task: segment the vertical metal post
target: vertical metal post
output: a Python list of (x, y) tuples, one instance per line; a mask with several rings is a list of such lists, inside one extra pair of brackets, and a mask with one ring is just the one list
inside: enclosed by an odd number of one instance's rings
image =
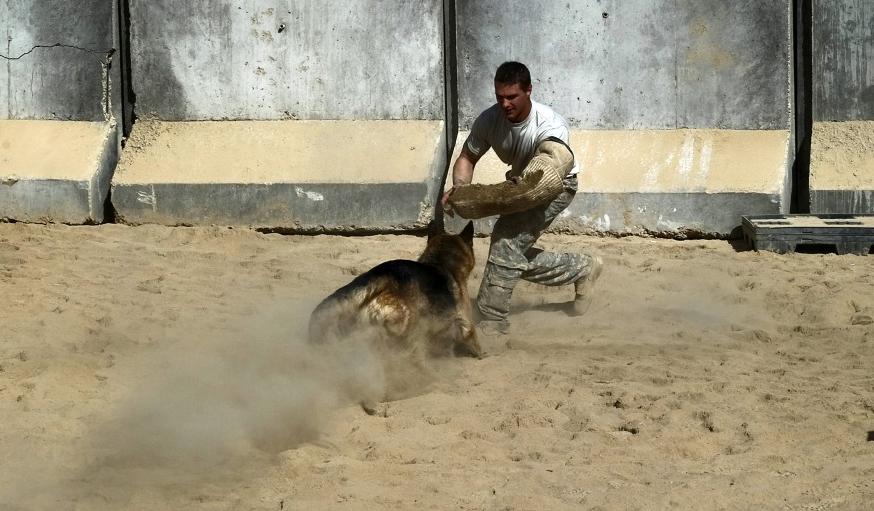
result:
[(790, 213), (810, 213), (810, 196), (809, 192), (811, 139), (813, 122), (812, 53), (812, 0), (793, 0), (793, 12), (794, 104), (794, 125), (795, 157), (792, 169), (792, 195)]
[(130, 134), (135, 117), (134, 110), (135, 96), (133, 89), (131, 77), (130, 54), (130, 23), (129, 0), (117, 0), (118, 20), (119, 59), (121, 68), (121, 82), (119, 85), (121, 92), (121, 121), (123, 136), (127, 138)]

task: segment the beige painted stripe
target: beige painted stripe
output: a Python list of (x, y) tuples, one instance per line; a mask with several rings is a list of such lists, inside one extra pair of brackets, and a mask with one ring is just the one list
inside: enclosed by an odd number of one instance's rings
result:
[[(766, 130), (756, 131), (680, 129), (676, 130), (625, 130), (571, 131), (571, 144), (581, 169), (580, 190), (600, 193), (743, 192), (781, 193), (789, 167), (787, 163), (789, 132), (781, 130)], [(500, 181), (507, 168), (491, 151), (477, 165), (475, 181), (485, 183)], [(458, 137), (453, 161), (458, 154), (468, 132), (461, 132)]]
[(442, 121), (234, 121), (172, 122), (147, 121), (137, 123), (122, 155), (114, 182), (118, 184), (179, 183), (365, 183), (422, 182), (431, 171), (437, 149), (444, 135)]
[(812, 190), (874, 190), (874, 121), (850, 121), (846, 122), (814, 122), (811, 145), (811, 170), (810, 185)]
[(106, 140), (113, 128), (109, 123), (100, 122), (27, 120), (0, 120), (0, 178), (5, 180), (24, 179), (60, 179), (78, 181), (88, 181), (97, 172)]

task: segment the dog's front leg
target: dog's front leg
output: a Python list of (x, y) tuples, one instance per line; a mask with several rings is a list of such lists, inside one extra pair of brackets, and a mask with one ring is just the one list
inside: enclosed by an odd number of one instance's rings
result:
[(458, 303), (457, 314), (455, 318), (456, 328), (456, 337), (455, 346), (457, 352), (460, 349), (470, 355), (479, 358), (483, 358), (483, 352), (478, 340), (473, 315), (472, 305), (465, 288), (459, 290), (460, 299)]
[(477, 337), (476, 329), (471, 317), (469, 306), (462, 309), (455, 319), (455, 328), (456, 332), (454, 345), (456, 353), (461, 352), (477, 358), (483, 358), (483, 353)]

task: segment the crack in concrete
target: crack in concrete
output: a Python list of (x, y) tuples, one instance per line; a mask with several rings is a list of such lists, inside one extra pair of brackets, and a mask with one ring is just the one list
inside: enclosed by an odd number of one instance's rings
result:
[(114, 120), (112, 108), (112, 96), (111, 91), (112, 83), (111, 76), (109, 72), (112, 62), (115, 50), (113, 48), (106, 56), (105, 60), (101, 61), (102, 83), (102, 102), (104, 106), (103, 113), (105, 121), (109, 122), (113, 122)]
[(58, 47), (74, 49), (97, 55), (104, 55), (106, 59), (110, 59), (116, 50), (114, 48), (103, 50), (96, 50), (63, 43), (55, 43), (50, 45), (35, 45), (25, 52), (15, 57), (1, 54), (0, 57), (8, 61), (18, 60), (32, 53), (38, 49), (45, 48), (54, 48)]
[[(12, 110), (12, 94), (9, 92), (12, 90), (11, 83), (11, 75), (12, 77), (11, 68), (12, 64), (11, 60), (7, 60), (6, 66), (7, 68), (7, 80), (6, 89), (7, 93), (6, 110), (4, 117), (9, 117)], [(6, 32), (7, 47), (6, 49), (7, 53), (11, 53), (11, 43), (13, 39), (11, 35), (11, 27), (10, 22), (8, 22)]]
[[(111, 102), (111, 79), (109, 72), (116, 49), (112, 48), (103, 50), (97, 50), (64, 43), (55, 43), (48, 45), (34, 45), (27, 51), (17, 56), (13, 56), (0, 54), (0, 58), (7, 60), (7, 66), (10, 66), (12, 61), (19, 60), (39, 49), (48, 48), (67, 48), (82, 51), (91, 54), (104, 57), (98, 60), (102, 69), (102, 96), (101, 101), (105, 121), (113, 121)], [(12, 38), (7, 35), (7, 52), (9, 52), (11, 44)], [(8, 72), (8, 81), (7, 88), (11, 91), (11, 77), (12, 73)], [(7, 110), (11, 112), (11, 104), (7, 104)], [(10, 93), (7, 101), (11, 102), (12, 96)], [(33, 93), (33, 84), (31, 84), (31, 92)]]

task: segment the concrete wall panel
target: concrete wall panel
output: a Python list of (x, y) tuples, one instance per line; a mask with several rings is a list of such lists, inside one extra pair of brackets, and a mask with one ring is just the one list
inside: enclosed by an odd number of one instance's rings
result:
[[(559, 216), (552, 228), (573, 232), (661, 233), (681, 237), (690, 233), (730, 236), (746, 214), (777, 214), (785, 211), (788, 205), (783, 182), (787, 166), (786, 153), (790, 133), (784, 130), (753, 131), (749, 130), (684, 129), (674, 130), (571, 130), (570, 143), (580, 167), (579, 190), (571, 205)], [(478, 161), (474, 182), (488, 184), (502, 181), (507, 168), (491, 150)], [(494, 220), (477, 222), (478, 232), (490, 232)], [(468, 132), (460, 132), (453, 157), (457, 157)]]
[(813, 2), (812, 51), (813, 117), (810, 156), (810, 210), (814, 213), (848, 214), (874, 213), (874, 108), (874, 4), (869, 0), (818, 0)]
[(117, 29), (113, 22), (113, 2), (109, 0), (0, 0), (0, 30), (4, 34), (0, 62), (0, 119), (13, 119), (105, 120), (107, 75), (104, 68), (112, 52), (114, 36)]
[(105, 122), (26, 120), (0, 120), (0, 217), (22, 221), (77, 223), (98, 223), (103, 221), (105, 199), (109, 189), (109, 184), (117, 159), (117, 138), (115, 127)]
[(787, 129), (789, 125), (789, 76), (791, 3), (786, 0), (751, 0), (727, 2), (722, 0), (587, 0), (571, 2), (531, 2), (523, 0), (459, 0), (457, 28), (460, 127), (467, 130), (477, 114), (494, 101), (492, 83), (494, 69), (505, 60), (520, 60), (532, 69), (535, 99), (554, 107), (577, 129), (660, 129), (683, 128)]
[(813, 3), (813, 95), (815, 121), (847, 121), (874, 120), (874, 3), (869, 0), (818, 0)]
[(75, 223), (98, 223), (104, 220), (104, 205), (119, 149), (118, 125), (112, 121), (120, 116), (120, 66), (115, 48), (118, 38), (117, 2), (113, 0), (0, 0), (0, 31), (4, 36), (0, 48), (0, 217), (23, 221), (41, 221)]
[(438, 120), (444, 117), (442, 23), (442, 2), (438, 0), (285, 1), (277, 0), (195, 0), (184, 3), (170, 0), (130, 0), (133, 89), (137, 96), (137, 115), (167, 120), (248, 119), (407, 119)]
[(422, 229), (433, 217), (440, 178), (446, 166), (447, 154), (443, 121), (285, 121), (189, 122), (139, 121), (129, 140), (113, 182), (112, 200), (120, 219), (126, 223), (203, 224), (225, 224), (312, 231), (325, 230), (345, 232), (356, 231)]

